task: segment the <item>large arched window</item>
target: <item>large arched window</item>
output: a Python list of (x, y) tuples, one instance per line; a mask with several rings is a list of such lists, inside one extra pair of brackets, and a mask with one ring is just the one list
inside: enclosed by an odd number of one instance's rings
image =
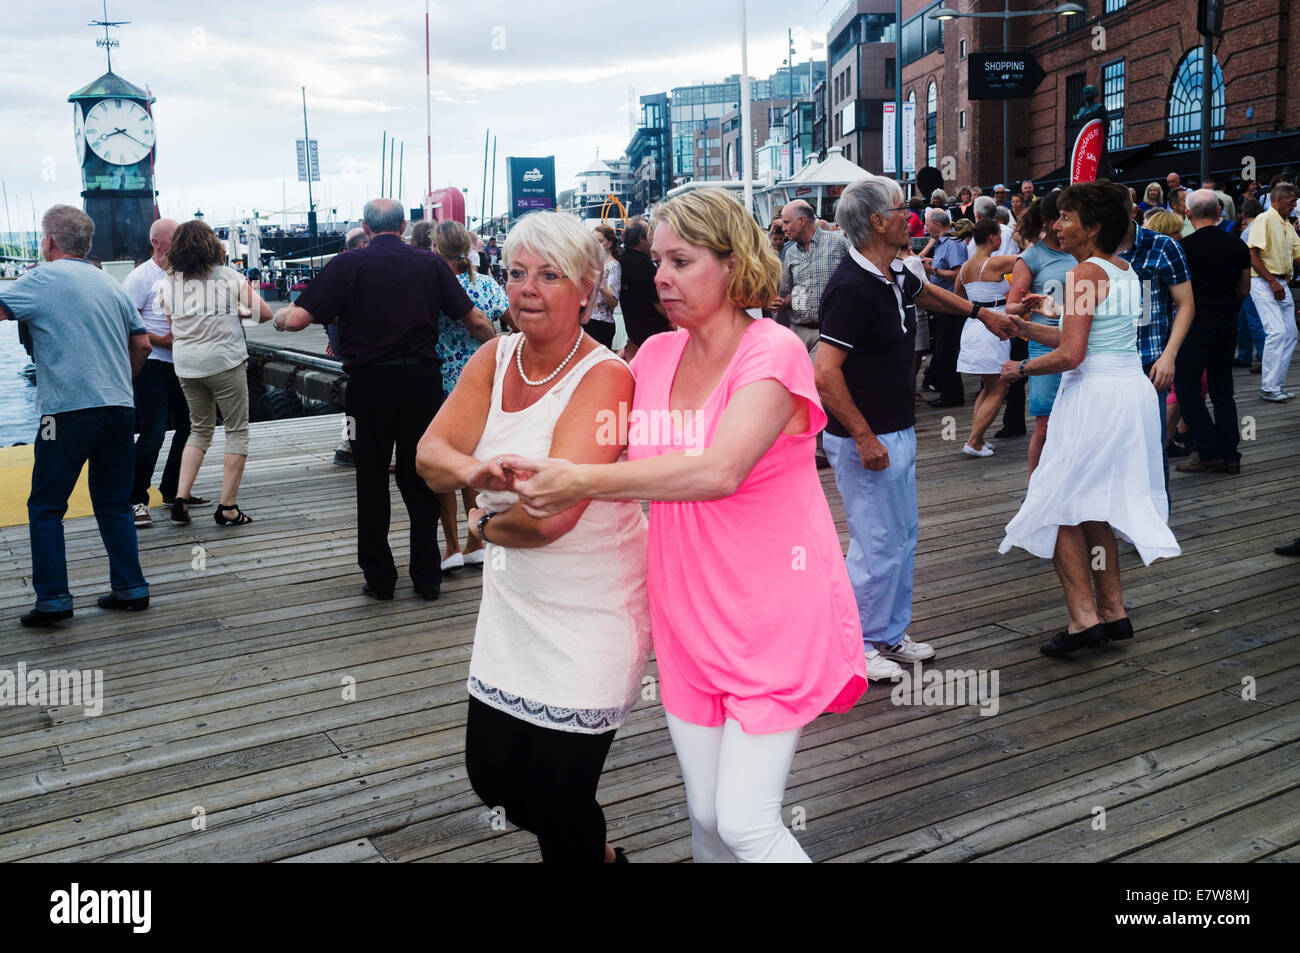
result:
[[(1199, 146), (1201, 129), (1202, 83), (1202, 49), (1196, 46), (1186, 53), (1177, 67), (1169, 94), (1167, 127), (1169, 141), (1177, 148), (1189, 149)], [(1216, 57), (1212, 63), (1212, 88), (1211, 113), (1212, 141), (1224, 140), (1225, 108), (1224, 79)]]
[(937, 90), (935, 82), (930, 82), (927, 91), (927, 100), (925, 122), (926, 150), (926, 164), (931, 167), (937, 167)]

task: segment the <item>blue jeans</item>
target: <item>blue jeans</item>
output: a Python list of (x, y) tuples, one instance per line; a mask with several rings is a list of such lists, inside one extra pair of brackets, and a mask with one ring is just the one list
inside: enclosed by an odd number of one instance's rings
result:
[(148, 492), (161, 447), (170, 422), (175, 431), (169, 452), (158, 487), (163, 497), (174, 498), (177, 492), (182, 455), (190, 430), (188, 406), (171, 363), (159, 360), (148, 360), (133, 382), (136, 413), (136, 428), (140, 434), (135, 444), (134, 473), (130, 497), (131, 504), (149, 504)]
[(1240, 361), (1250, 363), (1254, 354), (1262, 358), (1265, 341), (1265, 332), (1255, 304), (1249, 294), (1242, 302), (1239, 313), (1236, 358)]
[(854, 440), (823, 433), (823, 445), (844, 504), (851, 540), (846, 563), (859, 611), (864, 641), (868, 649), (893, 646), (901, 642), (911, 621), (915, 555), (919, 526), (915, 471), (916, 439), (914, 428), (876, 435), (889, 453), (889, 467), (879, 472), (864, 468)]
[(129, 497), (133, 474), (133, 407), (98, 407), (45, 417), (34, 444), (34, 464), (28, 508), (36, 609), (55, 613), (74, 607), (67, 576), (63, 523), (68, 501), (84, 465), (89, 461), (89, 491), (101, 538), (108, 554), (111, 589), (121, 600), (149, 596), (149, 589), (139, 564), (136, 530)]

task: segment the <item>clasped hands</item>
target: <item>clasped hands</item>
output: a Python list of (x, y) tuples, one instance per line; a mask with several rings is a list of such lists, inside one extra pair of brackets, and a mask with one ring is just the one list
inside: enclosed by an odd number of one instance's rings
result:
[[(587, 498), (578, 467), (567, 460), (550, 458), (538, 459), (511, 454), (502, 454), (487, 460), (478, 460), (465, 474), (466, 485), (475, 490), (515, 492), (528, 515), (538, 519), (550, 517)], [(478, 522), (476, 518), (470, 521), (472, 526)]]

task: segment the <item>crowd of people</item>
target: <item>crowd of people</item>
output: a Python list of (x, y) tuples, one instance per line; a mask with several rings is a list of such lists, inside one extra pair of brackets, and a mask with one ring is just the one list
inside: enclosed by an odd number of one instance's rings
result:
[[(248, 523), (236, 500), (249, 447), (243, 321), (272, 319), (277, 332), (323, 324), (348, 376), (345, 441), (355, 469), (358, 562), (368, 598), (393, 600), (400, 574), (389, 545), (391, 462), (411, 526), (407, 571), (417, 597), (438, 599), (444, 572), (481, 564), (484, 583), (467, 683), (466, 765), (475, 792), (537, 838), (544, 861), (620, 863), (595, 793), (613, 739), (639, 697), (652, 646), (667, 724), (685, 782), (694, 859), (715, 862), (808, 860), (780, 813), (800, 730), (823, 712), (847, 712), (873, 681), (892, 681), (939, 650), (910, 636), (918, 539), (916, 411), (927, 388), (938, 408), (964, 405), (963, 372), (981, 379), (965, 455), (984, 459), (995, 451), (985, 435), (1005, 402), (1004, 433), (1024, 433), (1026, 384), (1033, 429), (1027, 492), (1000, 545), (1054, 560), (1067, 622), (1040, 650), (1051, 658), (1136, 636), (1123, 601), (1117, 541), (1132, 543), (1144, 563), (1180, 554), (1168, 521), (1172, 421), (1185, 428), (1197, 454), (1180, 471), (1241, 472), (1231, 368), (1247, 299), (1262, 328), (1262, 399), (1282, 400), (1297, 327), (1288, 285), (1300, 256), (1295, 187), (1281, 180), (1234, 211), (1213, 188), (1133, 190), (1106, 180), (1039, 195), (1025, 182), (1015, 195), (935, 192), (918, 210), (895, 181), (869, 176), (844, 188), (830, 225), (804, 201), (787, 202), (765, 232), (729, 193), (704, 188), (670, 200), (619, 232), (549, 211), (523, 217), (496, 254), (455, 222), (407, 224), (401, 206), (387, 198), (367, 202), (362, 226), (295, 302), (274, 313), (224, 260), (221, 243), (203, 222), (155, 222), (152, 255), (121, 287), (85, 261), (94, 225), (80, 210), (57, 205), (44, 216), (43, 265), (0, 294), (0, 312), (33, 332), (41, 413), (59, 439), (38, 440), (29, 509), (36, 605), (22, 623), (47, 627), (72, 618), (61, 519), (83, 463), (111, 570), (106, 609), (148, 609), (136, 536), (168, 422), (176, 431), (159, 487), (176, 523), (207, 501), (190, 495), (220, 410), (226, 443), (217, 525)], [(844, 557), (817, 467), (829, 467), (845, 509), (851, 543)], [(618, 315), (626, 325), (626, 349), (612, 352)], [(1182, 218), (1176, 235), (1160, 230), (1162, 213)], [(918, 393), (922, 351), (932, 355)], [(1277, 552), (1300, 556), (1300, 539)], [(458, 503), (469, 535), (460, 543)]]

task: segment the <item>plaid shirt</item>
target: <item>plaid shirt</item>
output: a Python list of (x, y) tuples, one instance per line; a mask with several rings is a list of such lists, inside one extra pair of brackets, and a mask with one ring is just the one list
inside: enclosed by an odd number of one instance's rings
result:
[(1138, 225), (1132, 245), (1118, 256), (1131, 263), (1138, 278), (1144, 285), (1143, 302), (1143, 319), (1138, 329), (1138, 347), (1143, 365), (1149, 365), (1158, 360), (1168, 340), (1173, 317), (1170, 286), (1190, 281), (1188, 263), (1180, 244), (1170, 237)]
[(796, 310), (791, 302), (792, 323), (815, 327), (819, 325), (819, 312), (821, 299), (829, 280), (849, 250), (849, 243), (844, 233), (817, 229), (809, 242), (807, 250), (801, 249), (796, 241), (787, 242), (782, 253), (782, 275), (779, 292), (783, 296), (790, 293), (795, 286), (802, 286), (806, 292), (806, 309)]

